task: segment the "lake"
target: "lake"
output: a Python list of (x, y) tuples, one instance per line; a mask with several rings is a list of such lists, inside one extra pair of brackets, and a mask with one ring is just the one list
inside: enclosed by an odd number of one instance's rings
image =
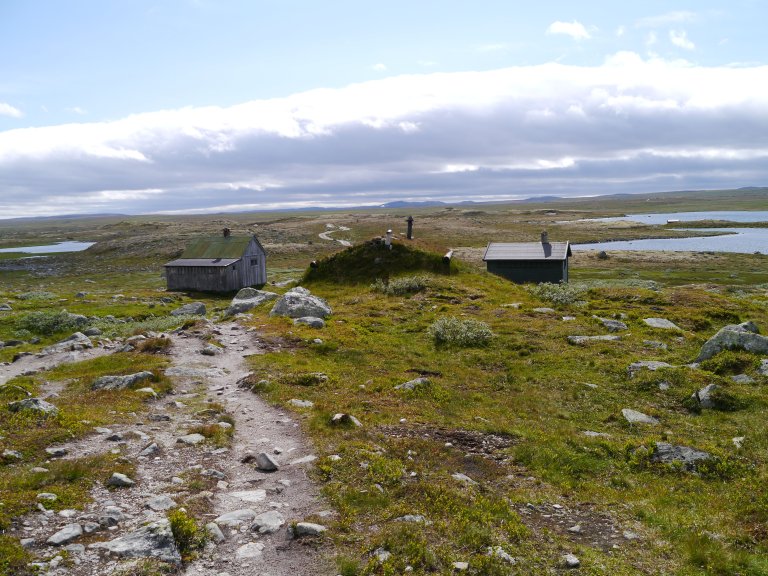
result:
[[(637, 250), (692, 251), (705, 252), (703, 251), (750, 253), (759, 252), (768, 255), (768, 228), (718, 228), (692, 229), (678, 228), (682, 230), (689, 230), (728, 233), (724, 235), (701, 237), (654, 239), (577, 244), (572, 245), (572, 250)], [(594, 219), (601, 221), (629, 220), (646, 224), (666, 224), (668, 220), (690, 221), (711, 220), (719, 220), (748, 223), (768, 221), (768, 211), (707, 211), (703, 212), (692, 212), (637, 214), (620, 217)]]
[(30, 253), (34, 254), (49, 253), (56, 253), (75, 252), (84, 250), (95, 244), (95, 242), (64, 241), (52, 245), (36, 246), (22, 247), (4, 248), (0, 249), (0, 253)]

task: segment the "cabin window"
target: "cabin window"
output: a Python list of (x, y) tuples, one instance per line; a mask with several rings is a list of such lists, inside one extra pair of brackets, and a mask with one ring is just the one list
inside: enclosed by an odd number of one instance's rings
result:
[(251, 259), (250, 257), (250, 262), (251, 266), (257, 266), (258, 264), (258, 258), (254, 257), (252, 257)]

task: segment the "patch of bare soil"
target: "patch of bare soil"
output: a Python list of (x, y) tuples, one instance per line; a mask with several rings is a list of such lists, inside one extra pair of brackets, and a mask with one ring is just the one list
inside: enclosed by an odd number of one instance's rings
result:
[(450, 443), (459, 450), (464, 451), (467, 456), (479, 456), (498, 461), (505, 461), (509, 456), (501, 452), (515, 444), (516, 440), (513, 436), (458, 429), (431, 428), (426, 426), (418, 427), (396, 426), (383, 426), (378, 429), (389, 437), (398, 438), (410, 438), (431, 440), (443, 443)]
[(525, 524), (536, 533), (543, 533), (547, 530), (558, 534), (575, 543), (595, 548), (605, 552), (629, 545), (641, 537), (638, 533), (622, 528), (609, 513), (596, 511), (589, 503), (576, 504), (565, 506), (558, 504), (545, 504), (535, 505), (530, 504), (518, 506), (517, 510)]

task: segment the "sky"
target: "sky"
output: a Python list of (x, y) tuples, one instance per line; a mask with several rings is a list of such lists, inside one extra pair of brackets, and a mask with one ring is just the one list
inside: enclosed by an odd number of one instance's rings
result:
[(768, 185), (768, 43), (763, 39), (768, 3), (758, 0), (668, 2), (460, 0), (324, 0), (0, 0), (0, 218), (92, 213), (201, 213), (322, 206), (335, 207), (374, 205), (394, 200), (493, 201), (549, 195), (578, 196)]

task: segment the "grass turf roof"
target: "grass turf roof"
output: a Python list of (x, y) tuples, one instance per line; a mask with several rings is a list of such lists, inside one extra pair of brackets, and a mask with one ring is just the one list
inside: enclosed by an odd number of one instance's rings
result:
[(244, 253), (251, 239), (250, 236), (218, 236), (214, 237), (204, 237), (193, 240), (186, 248), (181, 257), (183, 259), (204, 259), (227, 258), (240, 258)]

